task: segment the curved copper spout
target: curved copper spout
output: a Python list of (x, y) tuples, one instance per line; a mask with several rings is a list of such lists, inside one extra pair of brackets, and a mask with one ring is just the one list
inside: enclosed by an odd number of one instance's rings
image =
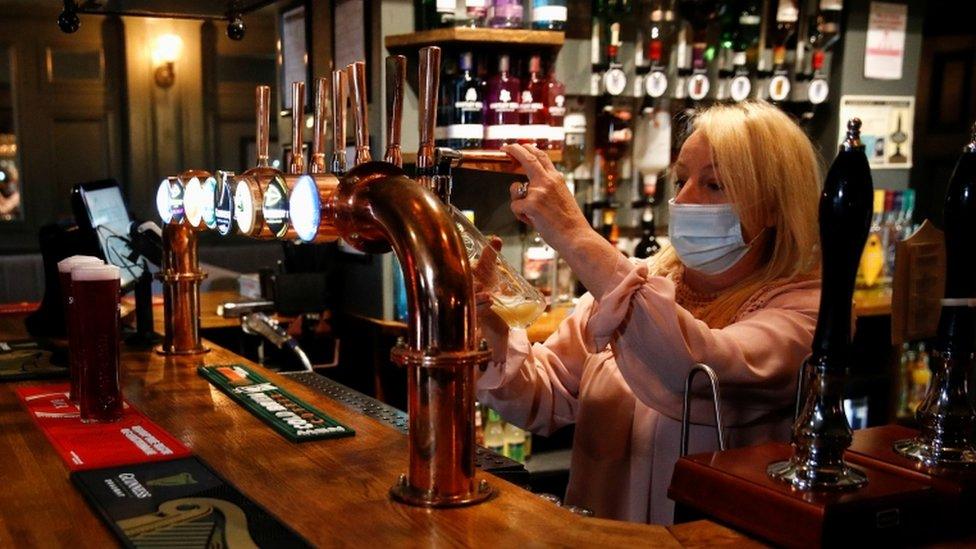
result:
[(403, 171), (388, 163), (372, 162), (353, 168), (341, 181), (326, 210), (327, 215), (349, 243), (364, 251), (375, 252), (393, 248), (403, 268), (409, 308), (409, 344), (400, 345), (394, 350), (393, 359), (408, 368), (409, 420), (409, 473), (390, 491), (393, 497), (408, 504), (439, 507), (469, 504), (484, 500), (492, 493), (486, 482), (476, 483), (474, 461), (474, 368), (488, 360), (489, 353), (476, 345), (475, 310), (471, 271), (464, 245), (447, 208), (434, 194), (406, 177)]

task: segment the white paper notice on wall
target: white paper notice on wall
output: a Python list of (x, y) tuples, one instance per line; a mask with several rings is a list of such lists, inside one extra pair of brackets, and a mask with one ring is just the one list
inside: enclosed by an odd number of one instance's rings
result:
[(838, 144), (842, 143), (846, 135), (847, 121), (855, 117), (861, 119), (861, 140), (865, 147), (865, 152), (872, 169), (906, 169), (912, 167), (913, 127), (914, 123), (914, 96), (860, 96), (846, 95), (841, 97), (840, 103)]
[(902, 79), (905, 47), (908, 5), (885, 2), (871, 2), (866, 37), (864, 65), (864, 77), (871, 79), (896, 80)]

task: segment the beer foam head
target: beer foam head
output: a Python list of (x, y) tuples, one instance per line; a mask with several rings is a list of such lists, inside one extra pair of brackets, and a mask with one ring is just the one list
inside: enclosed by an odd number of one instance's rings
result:
[(104, 263), (101, 259), (93, 256), (81, 255), (74, 255), (58, 262), (58, 270), (62, 273), (67, 273), (72, 271), (76, 267), (82, 265), (100, 265)]
[(113, 265), (85, 265), (71, 270), (71, 276), (73, 281), (95, 281), (120, 280), (120, 269)]
[(318, 230), (321, 215), (320, 208), (320, 199), (317, 187), (313, 178), (308, 175), (304, 175), (298, 179), (293, 187), (289, 196), (289, 214), (292, 225), (300, 239), (307, 242), (314, 239)]

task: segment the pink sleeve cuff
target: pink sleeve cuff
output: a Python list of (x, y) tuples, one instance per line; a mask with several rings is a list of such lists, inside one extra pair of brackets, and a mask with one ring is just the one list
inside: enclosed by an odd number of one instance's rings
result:
[(629, 313), (632, 297), (647, 281), (648, 275), (648, 268), (646, 263), (640, 262), (627, 274), (619, 284), (595, 303), (585, 328), (587, 350), (592, 353), (600, 352), (609, 345), (614, 335)]
[(525, 361), (531, 354), (531, 344), (528, 339), (526, 329), (514, 328), (509, 331), (508, 338), (508, 347), (505, 362), (500, 363), (493, 360), (488, 363), (487, 369), (483, 372), (478, 371), (476, 385), (478, 391), (488, 391), (496, 389), (504, 385), (515, 376)]

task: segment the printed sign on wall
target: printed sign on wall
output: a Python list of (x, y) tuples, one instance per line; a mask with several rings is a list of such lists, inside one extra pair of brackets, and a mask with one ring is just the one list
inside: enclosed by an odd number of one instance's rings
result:
[(901, 80), (902, 72), (905, 50), (906, 31), (908, 15), (908, 5), (883, 2), (871, 2), (866, 37), (864, 65), (864, 78), (891, 80)]
[(838, 144), (845, 139), (847, 120), (856, 117), (862, 120), (861, 139), (865, 146), (865, 152), (872, 169), (906, 169), (912, 167), (912, 157), (914, 113), (914, 96), (858, 96), (846, 95), (841, 98)]

